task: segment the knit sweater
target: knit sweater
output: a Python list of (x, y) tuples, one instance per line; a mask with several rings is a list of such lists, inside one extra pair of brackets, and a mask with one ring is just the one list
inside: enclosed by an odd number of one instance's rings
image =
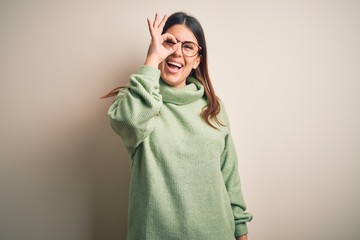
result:
[(188, 77), (186, 86), (179, 88), (170, 87), (161, 79), (159, 70), (149, 66), (142, 66), (137, 74), (131, 75), (129, 83), (125, 89), (120, 91), (108, 112), (111, 126), (115, 132), (121, 136), (123, 142), (131, 157), (131, 180), (130, 185), (127, 240), (232, 240), (237, 236), (247, 234), (246, 222), (250, 221), (252, 217), (251, 213), (245, 212), (246, 208), (241, 191), (237, 157), (229, 129), (229, 123), (222, 103), (219, 119), (226, 126), (218, 126), (218, 130), (209, 126), (200, 116), (201, 111), (207, 103), (204, 93), (204, 87), (198, 80), (192, 77)]

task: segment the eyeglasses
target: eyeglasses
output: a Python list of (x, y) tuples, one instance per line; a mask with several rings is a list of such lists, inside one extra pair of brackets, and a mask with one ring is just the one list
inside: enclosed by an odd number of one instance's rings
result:
[[(188, 57), (192, 57), (199, 53), (202, 48), (200, 46), (193, 42), (189, 41), (185, 41), (183, 42), (178, 40), (176, 41), (181, 43), (181, 45), (182, 51), (184, 55)], [(169, 40), (167, 41), (166, 41), (162, 44), (167, 48), (173, 47), (172, 46), (177, 43), (175, 43)]]

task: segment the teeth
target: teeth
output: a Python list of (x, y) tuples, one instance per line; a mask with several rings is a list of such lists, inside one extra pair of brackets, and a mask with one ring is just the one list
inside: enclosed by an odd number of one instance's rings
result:
[(168, 61), (168, 63), (178, 67), (180, 68), (183, 66), (180, 64), (172, 61)]

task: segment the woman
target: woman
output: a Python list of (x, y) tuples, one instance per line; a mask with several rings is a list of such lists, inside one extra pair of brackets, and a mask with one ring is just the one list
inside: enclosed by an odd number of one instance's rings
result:
[(207, 50), (203, 31), (201, 26), (195, 18), (179, 11), (160, 20), (157, 13), (154, 21), (147, 20), (151, 38), (151, 44), (144, 64), (137, 74), (131, 75), (129, 84), (118, 92), (107, 95), (117, 95), (109, 110), (110, 123), (115, 132), (120, 135), (131, 157), (131, 175), (127, 240), (138, 240), (142, 239), (153, 240), (234, 240), (247, 240), (247, 230), (246, 223), (252, 219), (251, 214), (245, 212), (246, 207), (241, 193), (236, 154), (230, 133), (228, 121), (224, 107), (215, 95), (208, 73), (207, 64)]

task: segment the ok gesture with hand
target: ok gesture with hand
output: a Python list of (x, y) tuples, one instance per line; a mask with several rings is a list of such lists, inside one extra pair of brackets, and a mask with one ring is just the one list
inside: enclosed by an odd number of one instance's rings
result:
[[(152, 24), (148, 17), (147, 21), (149, 30), (151, 37), (151, 41), (149, 51), (144, 65), (149, 65), (158, 68), (158, 65), (163, 61), (171, 54), (175, 52), (181, 44), (181, 42), (177, 42), (176, 37), (168, 33), (162, 34), (163, 29), (167, 18), (166, 14), (159, 23), (159, 17), (157, 13), (156, 13), (154, 22)], [(163, 41), (169, 41), (176, 43), (167, 49), (163, 45)]]

